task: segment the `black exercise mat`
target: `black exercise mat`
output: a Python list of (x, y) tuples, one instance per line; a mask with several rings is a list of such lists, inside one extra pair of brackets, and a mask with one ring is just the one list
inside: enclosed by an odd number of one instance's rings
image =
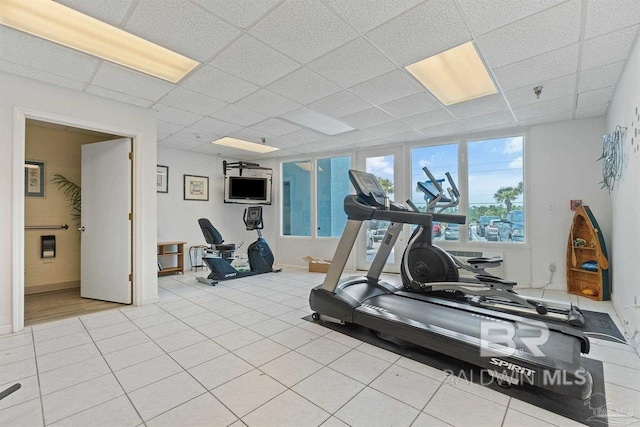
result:
[[(454, 372), (460, 381), (470, 381), (487, 387), (504, 394), (587, 425), (603, 427), (608, 425), (606, 411), (602, 413), (606, 400), (605, 395), (603, 365), (600, 361), (582, 357), (582, 366), (590, 372), (593, 379), (593, 391), (591, 400), (583, 401), (548, 392), (534, 386), (522, 385), (517, 387), (505, 388), (498, 386), (495, 382), (483, 377), (479, 367), (451, 357), (413, 345), (399, 345), (380, 338), (370, 330), (364, 327), (353, 324), (341, 325), (330, 322), (317, 322), (322, 325), (336, 331), (432, 367), (444, 371)], [(310, 315), (303, 319), (313, 322)]]
[(626, 340), (608, 313), (598, 312), (585, 310), (581, 310), (585, 319), (585, 326), (580, 329), (590, 337), (609, 341), (618, 342), (626, 344)]

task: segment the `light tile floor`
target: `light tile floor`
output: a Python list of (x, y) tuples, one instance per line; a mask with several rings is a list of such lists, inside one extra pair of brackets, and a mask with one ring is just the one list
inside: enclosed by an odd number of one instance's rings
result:
[[(311, 288), (321, 282), (323, 275), (287, 266), (282, 273), (256, 276), (208, 286), (195, 281), (196, 273), (159, 278), (160, 303), (149, 306), (127, 307), (35, 325), (19, 333), (0, 337), (0, 391), (19, 381), (23, 388), (0, 402), (0, 426), (107, 426), (187, 426), (196, 425), (219, 426), (396, 426), (471, 425), (475, 426), (576, 425), (574, 421), (474, 384), (452, 383), (443, 372), (300, 319), (310, 314), (307, 297)], [(630, 346), (594, 339), (591, 356), (604, 361), (607, 398), (640, 418), (640, 360)], [(606, 311), (620, 324), (610, 303), (597, 303), (558, 291), (522, 290), (530, 293), (574, 302), (586, 309)], [(640, 423), (639, 419), (626, 417), (623, 421)]]

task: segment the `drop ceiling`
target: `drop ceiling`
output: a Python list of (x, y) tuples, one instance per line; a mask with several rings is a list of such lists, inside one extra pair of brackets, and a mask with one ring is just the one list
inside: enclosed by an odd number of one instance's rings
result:
[[(179, 149), (238, 158), (262, 158), (381, 145), (472, 132), (605, 115), (626, 59), (639, 34), (640, 0), (261, 0), (117, 0), (98, 2), (91, 0), (58, 0), (65, 5), (201, 62), (195, 70), (175, 85), (0, 25), (0, 70), (158, 111), (158, 145)], [(404, 66), (472, 40), (497, 84), (499, 93), (445, 108), (405, 70)], [(355, 130), (331, 136), (287, 119), (309, 111), (336, 119)], [(261, 156), (208, 143), (225, 135), (259, 143), (262, 138), (281, 150)], [(544, 86), (540, 99), (536, 98), (533, 87)]]

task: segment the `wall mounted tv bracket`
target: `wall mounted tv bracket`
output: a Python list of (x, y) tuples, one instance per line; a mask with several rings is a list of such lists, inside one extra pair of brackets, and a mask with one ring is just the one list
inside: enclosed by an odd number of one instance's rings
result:
[(241, 161), (237, 162), (228, 162), (225, 160), (223, 160), (223, 164), (224, 174), (226, 176), (228, 170), (234, 169), (238, 169), (239, 173), (238, 176), (242, 176), (243, 172), (243, 169), (262, 170), (273, 172), (271, 168), (260, 167), (260, 165), (256, 163), (245, 162)]

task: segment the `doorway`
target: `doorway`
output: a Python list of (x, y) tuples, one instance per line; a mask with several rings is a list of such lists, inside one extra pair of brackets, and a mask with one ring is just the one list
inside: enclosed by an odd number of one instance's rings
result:
[[(24, 320), (26, 325), (72, 316), (77, 316), (120, 306), (101, 297), (81, 298), (89, 281), (83, 275), (90, 269), (94, 269), (81, 254), (85, 249), (81, 230), (83, 226), (81, 219), (80, 189), (88, 169), (95, 170), (95, 165), (83, 169), (85, 147), (101, 145), (102, 141), (117, 139), (117, 135), (26, 118), (25, 129), (24, 268)], [(131, 272), (131, 222), (127, 221), (124, 226), (129, 228), (127, 235), (127, 271)], [(131, 171), (126, 176), (129, 213), (131, 205)], [(95, 203), (85, 191), (85, 206)], [(131, 141), (127, 138), (126, 156), (131, 150)], [(102, 254), (102, 263), (114, 263)], [(127, 302), (131, 302), (131, 285), (129, 285)], [(85, 218), (94, 217), (85, 213)]]

